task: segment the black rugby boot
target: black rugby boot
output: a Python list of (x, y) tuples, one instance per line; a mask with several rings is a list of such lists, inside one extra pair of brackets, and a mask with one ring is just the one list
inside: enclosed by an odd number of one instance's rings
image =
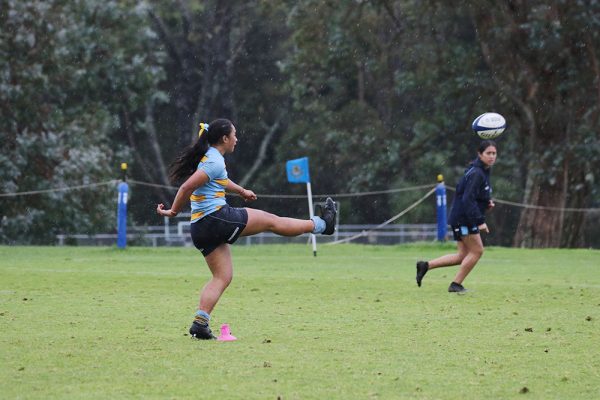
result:
[(463, 286), (462, 285), (455, 282), (452, 282), (449, 287), (448, 290), (448, 292), (461, 293), (466, 293), (468, 290)]
[(423, 278), (428, 271), (429, 267), (429, 266), (428, 262), (424, 261), (418, 261), (416, 264), (416, 281), (418, 286), (421, 287), (421, 283)]
[(326, 227), (322, 234), (326, 235), (330, 235), (334, 234), (337, 210), (335, 203), (329, 196), (325, 201), (325, 205), (321, 209), (321, 218), (326, 222)]
[(216, 339), (212, 332), (207, 323), (203, 323), (199, 320), (194, 320), (189, 330), (191, 337), (196, 339), (207, 340)]

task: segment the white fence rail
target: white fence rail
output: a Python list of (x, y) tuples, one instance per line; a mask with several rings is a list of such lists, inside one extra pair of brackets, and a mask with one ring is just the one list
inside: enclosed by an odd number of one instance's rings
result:
[[(330, 236), (317, 235), (317, 243), (326, 243), (352, 236), (362, 232), (368, 232), (363, 236), (358, 238), (351, 243), (392, 245), (420, 241), (433, 241), (437, 239), (437, 224), (390, 224), (379, 230), (370, 231), (378, 225), (338, 225), (336, 232)], [(189, 230), (190, 221), (180, 221), (175, 224), (159, 226), (128, 227), (128, 244), (136, 246), (192, 246)], [(58, 245), (112, 245), (116, 243), (117, 233), (88, 235), (82, 234), (56, 235)], [(311, 235), (307, 234), (296, 237), (283, 237), (270, 232), (266, 232), (257, 235), (242, 237), (236, 241), (238, 245), (246, 245), (296, 243), (308, 243)]]

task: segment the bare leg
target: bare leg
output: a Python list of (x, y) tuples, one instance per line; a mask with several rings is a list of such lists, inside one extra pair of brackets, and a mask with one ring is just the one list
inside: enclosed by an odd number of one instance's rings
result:
[[(208, 266), (213, 276), (209, 282), (204, 287), (200, 296), (199, 309), (210, 314), (221, 296), (232, 280), (233, 274), (233, 267), (230, 249), (229, 245), (225, 243), (219, 246), (205, 258)], [(267, 231), (273, 232), (283, 236), (297, 236), (304, 233), (312, 232), (314, 225), (313, 221), (309, 220), (304, 220), (282, 217), (256, 209), (246, 208), (248, 215), (248, 220), (246, 226), (240, 236), (247, 236)]]
[(455, 277), (454, 282), (461, 284), (474, 267), (481, 257), (484, 250), (483, 245), (480, 234), (471, 234), (462, 238), (462, 241), (467, 250), (467, 254), (462, 261), (460, 268)]
[(211, 280), (206, 284), (201, 293), (199, 304), (199, 310), (205, 311), (206, 313), (210, 314), (221, 296), (232, 280), (233, 274), (233, 268), (231, 254), (229, 245), (225, 243), (218, 247), (205, 258), (207, 264), (212, 274)]
[(463, 242), (464, 241), (457, 241), (457, 254), (449, 254), (439, 257), (428, 262), (429, 266), (429, 270), (434, 268), (452, 266), (461, 264), (463, 260), (468, 254), (467, 248)]
[(248, 236), (263, 232), (268, 231), (284, 236), (297, 236), (306, 233), (312, 232), (314, 228), (314, 224), (312, 220), (303, 220), (278, 216), (264, 211), (250, 208), (246, 208), (248, 215), (248, 219), (247, 224), (240, 236)]

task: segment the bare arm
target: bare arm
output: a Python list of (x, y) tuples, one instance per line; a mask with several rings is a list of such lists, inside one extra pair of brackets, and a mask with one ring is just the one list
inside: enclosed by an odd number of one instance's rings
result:
[(251, 190), (249, 190), (245, 189), (237, 184), (231, 180), (229, 180), (226, 188), (228, 191), (236, 193), (246, 201), (250, 201), (258, 199), (257, 198), (256, 194)]
[(191, 195), (195, 189), (206, 184), (209, 180), (208, 174), (201, 170), (196, 170), (180, 187), (177, 193), (170, 209), (164, 209), (164, 204), (158, 204), (157, 209), (157, 213), (162, 216), (173, 217), (177, 215), (188, 201)]

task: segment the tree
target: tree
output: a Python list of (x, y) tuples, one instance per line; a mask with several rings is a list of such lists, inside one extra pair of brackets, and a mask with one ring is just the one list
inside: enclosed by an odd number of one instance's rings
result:
[[(598, 141), (598, 7), (597, 3), (557, 1), (552, 3), (531, 1), (509, 2), (500, 6), (490, 1), (464, 2), (373, 1), (349, 3), (307, 1), (295, 7), (292, 22), (295, 51), (288, 60), (295, 103), (295, 118), (303, 122), (291, 125), (286, 142), (296, 144), (293, 149), (277, 149), (291, 157), (300, 152), (313, 154), (325, 171), (336, 170), (335, 178), (328, 181), (316, 173), (317, 182), (326, 182), (331, 191), (355, 191), (413, 182), (423, 183), (439, 172), (445, 172), (450, 184), (459, 177), (467, 161), (475, 156), (476, 137), (468, 131), (468, 123), (483, 111), (499, 110), (509, 118), (509, 131), (499, 140), (501, 163), (494, 173), (494, 184), (504, 198), (535, 205), (538, 209), (526, 209), (519, 215), (515, 209), (502, 207), (490, 216), (500, 227), (499, 238), (507, 238), (516, 230), (514, 243), (520, 246), (582, 246), (583, 213), (557, 213), (564, 207), (578, 208), (592, 207), (593, 194), (598, 190), (593, 173), (600, 159)], [(353, 218), (365, 220), (381, 219), (383, 215), (366, 214), (374, 208), (355, 204)], [(358, 150), (368, 164), (351, 163)], [(368, 135), (376, 140), (357, 142), (356, 135)], [(398, 201), (387, 199), (398, 208), (405, 205), (406, 198)], [(377, 208), (385, 210), (387, 204), (380, 201)]]
[(523, 130), (518, 132), (524, 149), (522, 167), (525, 172), (523, 202), (542, 207), (523, 209), (514, 241), (515, 246), (554, 247), (562, 246), (573, 247), (582, 245), (583, 214), (557, 211), (566, 207), (579, 209), (590, 206), (594, 189), (594, 171), (598, 169), (600, 158), (600, 143), (598, 137), (600, 110), (600, 71), (598, 53), (600, 42), (600, 3), (584, 1), (516, 1), (499, 4), (481, 0), (472, 9), (472, 20), (477, 29), (479, 43), (486, 62), (499, 89), (513, 104), (515, 116), (523, 121)]
[[(133, 2), (103, 3), (92, 1), (18, 1), (6, 0), (2, 2), (0, 48), (0, 128), (3, 152), (0, 158), (0, 180), (3, 193), (48, 189), (106, 181), (116, 178), (114, 154), (120, 151), (109, 142), (109, 134), (116, 129), (118, 109), (124, 104), (135, 109), (158, 77), (140, 48), (145, 37), (140, 8), (132, 8)], [(19, 198), (4, 197), (0, 202), (3, 212), (0, 233), (0, 240), (5, 243), (52, 243), (57, 233), (84, 233), (110, 230), (114, 225), (114, 187), (104, 185), (93, 190), (65, 191)]]
[[(316, 191), (339, 192), (355, 192), (435, 183), (436, 174), (443, 173), (451, 178), (460, 174), (474, 146), (464, 146), (469, 140), (453, 140), (460, 133), (473, 141), (475, 137), (465, 129), (473, 113), (483, 79), (473, 32), (468, 16), (452, 9), (416, 2), (365, 1), (359, 2), (307, 1), (295, 6), (290, 13), (293, 46), (284, 64), (290, 74), (289, 89), (294, 101), (293, 117), (288, 130), (276, 151), (279, 164), (263, 173), (271, 183), (271, 191), (284, 184), (284, 176), (278, 173), (286, 159), (307, 155), (311, 157)], [(344, 200), (343, 208), (354, 211), (345, 217), (347, 222), (382, 221), (417, 200), (414, 196), (404, 194)], [(409, 215), (406, 220), (424, 221), (435, 219), (431, 209)]]
[[(276, 62), (282, 58), (286, 26), (278, 23), (285, 15), (285, 7), (264, 2), (249, 1), (183, 1), (151, 2), (147, 12), (148, 22), (157, 33), (154, 47), (164, 50), (166, 57), (160, 62), (164, 77), (159, 86), (163, 94), (147, 105), (144, 124), (137, 125), (127, 124), (130, 128), (125, 133), (128, 144), (136, 144), (135, 161), (141, 168), (135, 170), (133, 175), (165, 186), (178, 183), (168, 181), (167, 164), (164, 160), (170, 160), (197, 137), (199, 122), (208, 122), (216, 118), (229, 118), (237, 125), (239, 139), (244, 143), (243, 150), (228, 156), (230, 177), (237, 181), (250, 185), (260, 167), (271, 158), (270, 149), (286, 123), (289, 106), (283, 87), (284, 77)], [(148, 222), (148, 197), (168, 203), (172, 200), (173, 190), (154, 189), (150, 192), (137, 188), (149, 196), (137, 196), (133, 204), (137, 220)]]

